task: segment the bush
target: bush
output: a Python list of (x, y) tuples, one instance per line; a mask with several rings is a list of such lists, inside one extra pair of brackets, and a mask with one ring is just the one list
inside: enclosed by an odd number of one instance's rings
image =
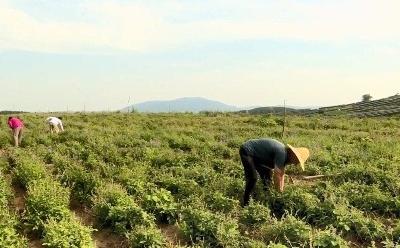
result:
[(195, 181), (190, 179), (182, 178), (178, 178), (168, 175), (160, 175), (160, 178), (158, 178), (156, 184), (160, 187), (164, 188), (171, 192), (178, 200), (182, 200), (187, 198), (200, 191), (201, 189)]
[(173, 137), (168, 140), (169, 147), (173, 149), (177, 149), (181, 150), (185, 152), (189, 152), (193, 149), (194, 145), (194, 140), (190, 138), (186, 137)]
[(0, 247), (15, 248), (28, 248), (28, 244), (26, 238), (23, 237), (19, 235), (16, 228), (18, 224), (18, 222), (15, 216), (9, 213), (8, 209), (3, 206), (0, 209)]
[(267, 248), (267, 246), (264, 242), (256, 240), (252, 240), (252, 239), (245, 237), (247, 238), (242, 238), (245, 240), (243, 241), (242, 242), (241, 247), (246, 248)]
[(263, 205), (256, 203), (252, 200), (249, 205), (244, 208), (240, 216), (240, 222), (245, 225), (252, 226), (257, 226), (262, 224), (266, 222), (271, 219), (270, 215), (271, 213), (270, 209), (267, 207)]
[(150, 215), (137, 205), (135, 201), (129, 196), (123, 188), (118, 185), (112, 184), (101, 187), (99, 187), (97, 191), (97, 195), (94, 196), (93, 200), (95, 216), (96, 216), (100, 225), (111, 226), (117, 233), (124, 233), (138, 225), (150, 226), (154, 226), (154, 217)]
[(0, 156), (0, 173), (5, 171), (9, 169), (9, 164), (8, 160), (5, 156), (3, 157)]
[(5, 208), (8, 206), (8, 202), (12, 194), (11, 190), (7, 182), (1, 172), (0, 173), (0, 208)]
[(0, 148), (4, 148), (11, 145), (11, 135), (5, 132), (0, 132)]
[(19, 223), (15, 216), (8, 210), (8, 201), (11, 195), (11, 190), (0, 171), (0, 247), (9, 247), (13, 248), (28, 247), (26, 239), (20, 236), (17, 231), (17, 227)]
[(201, 241), (204, 241), (208, 246), (223, 247), (238, 247), (240, 234), (238, 229), (238, 225), (236, 221), (218, 214), (214, 214), (206, 210), (200, 209), (188, 208), (183, 211), (182, 218), (181, 228), (186, 237), (194, 243)]
[(324, 248), (344, 248), (349, 247), (346, 241), (342, 239), (339, 235), (336, 234), (335, 229), (328, 229), (323, 231), (319, 231), (314, 235), (313, 242), (313, 247)]
[(398, 216), (400, 215), (400, 201), (398, 197), (394, 197), (387, 193), (381, 191), (377, 185), (367, 185), (355, 183), (345, 183), (339, 187), (338, 192), (349, 200), (349, 203), (353, 206), (359, 209), (369, 212), (373, 212), (381, 214), (392, 214)]
[(291, 246), (298, 246), (308, 244), (310, 240), (311, 231), (311, 227), (302, 221), (297, 219), (291, 215), (287, 215), (280, 221), (276, 220), (272, 223), (268, 223), (263, 225), (261, 229), (262, 237), (264, 241), (268, 242), (272, 241), (273, 242), (279, 242), (286, 245)]
[(80, 222), (74, 218), (70, 217), (59, 221), (52, 219), (47, 222), (44, 227), (44, 234), (43, 245), (52, 248), (68, 248), (72, 247), (87, 248), (94, 248), (93, 242), (91, 238), (91, 229), (80, 224)]
[(341, 184), (345, 182), (350, 182), (363, 184), (370, 185), (378, 185), (381, 190), (389, 192), (393, 196), (400, 196), (400, 181), (398, 180), (397, 175), (392, 173), (388, 173), (385, 171), (375, 167), (367, 167), (359, 165), (353, 165), (347, 167), (342, 171), (340, 175), (334, 178), (334, 182), (337, 184)]
[(94, 194), (96, 189), (100, 184), (100, 180), (96, 174), (87, 172), (81, 167), (75, 166), (67, 167), (61, 177), (61, 181), (67, 185), (71, 189), (73, 197), (77, 200), (82, 203), (90, 203), (91, 198)]
[(294, 215), (304, 218), (308, 218), (312, 221), (310, 218), (317, 218), (320, 216), (311, 216), (310, 214), (315, 208), (319, 206), (320, 201), (316, 196), (308, 192), (304, 189), (300, 187), (296, 186), (288, 186), (282, 194), (274, 192), (271, 192), (271, 197), (269, 197), (270, 204), (273, 211), (277, 216), (283, 216), (284, 212), (288, 212)]
[(165, 240), (159, 229), (158, 229), (154, 227), (138, 226), (133, 229), (133, 231), (129, 232), (127, 236), (131, 248), (158, 248), (165, 247)]
[(214, 211), (215, 211), (227, 214), (233, 211), (239, 207), (239, 201), (237, 200), (232, 199), (225, 196), (220, 192), (215, 192), (215, 193), (210, 196), (211, 197), (206, 197), (206, 201), (210, 208)]
[(32, 156), (28, 157), (27, 155), (18, 155), (14, 157), (13, 158), (15, 165), (14, 171), (15, 179), (20, 184), (25, 187), (27, 187), (30, 182), (45, 178), (47, 177), (46, 169), (42, 163), (36, 159), (31, 157)]
[(400, 223), (399, 221), (393, 230), (392, 234), (393, 238), (393, 241), (399, 243), (400, 245)]
[(41, 179), (33, 182), (28, 186), (28, 196), (26, 202), (26, 218), (27, 222), (32, 228), (32, 230), (36, 230), (41, 233), (45, 224), (51, 219), (59, 221), (70, 216), (69, 206), (70, 194), (69, 190), (61, 186), (58, 182), (52, 181), (48, 179)]
[(147, 212), (151, 213), (155, 216), (157, 220), (163, 223), (171, 223), (176, 220), (177, 214), (177, 206), (175, 202), (174, 198), (169, 191), (161, 188), (162, 189), (155, 189), (151, 191), (154, 191), (146, 195), (145, 195), (143, 203), (144, 208)]
[(336, 220), (332, 224), (337, 228), (342, 231), (356, 235), (359, 239), (369, 241), (377, 240), (381, 240), (385, 237), (385, 232), (383, 224), (377, 221), (372, 219), (365, 216), (361, 211), (354, 208), (350, 208), (343, 204), (337, 204), (333, 212), (335, 215)]

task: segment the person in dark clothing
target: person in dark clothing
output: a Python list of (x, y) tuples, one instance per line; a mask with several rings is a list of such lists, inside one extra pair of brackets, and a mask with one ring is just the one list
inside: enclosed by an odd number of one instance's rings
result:
[(303, 147), (297, 148), (282, 143), (274, 139), (264, 138), (262, 139), (252, 139), (245, 142), (240, 148), (239, 152), (241, 159), (243, 165), (246, 183), (243, 199), (243, 204), (244, 206), (248, 205), (251, 193), (253, 192), (257, 179), (257, 173), (258, 173), (266, 190), (270, 187), (273, 176), (275, 186), (278, 191), (282, 192), (284, 187), (284, 174), (286, 165), (291, 164), (299, 164), (304, 171), (304, 163), (309, 156), (309, 150)]

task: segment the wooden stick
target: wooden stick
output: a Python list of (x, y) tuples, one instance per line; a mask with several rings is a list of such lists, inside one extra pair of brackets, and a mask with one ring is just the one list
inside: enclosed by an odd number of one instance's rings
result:
[(285, 132), (286, 118), (286, 100), (284, 100), (284, 114), (283, 118), (282, 131), (281, 137), (283, 140), (285, 136)]
[(315, 175), (313, 176), (303, 176), (303, 179), (308, 180), (316, 179), (325, 177), (328, 175)]

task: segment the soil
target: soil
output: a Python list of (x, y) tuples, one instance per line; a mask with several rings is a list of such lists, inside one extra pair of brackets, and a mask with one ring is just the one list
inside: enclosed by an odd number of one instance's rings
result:
[(100, 248), (127, 248), (128, 246), (126, 238), (123, 237), (113, 233), (111, 229), (103, 229), (93, 233), (93, 239), (95, 243), (95, 247)]
[(181, 234), (177, 225), (159, 224), (161, 225), (158, 225), (168, 244), (168, 247), (174, 247), (182, 245), (187, 245), (187, 243), (182, 234)]
[(43, 247), (41, 243), (41, 240), (37, 239), (33, 240), (29, 239), (28, 243), (28, 247), (31, 248), (41, 248)]
[(22, 215), (25, 208), (26, 196), (26, 192), (21, 186), (13, 184), (12, 187), (12, 188), (14, 192), (14, 199), (13, 197), (11, 208), (14, 209), (17, 214)]
[[(97, 230), (93, 232), (92, 237), (97, 248), (123, 248), (128, 247), (127, 241), (125, 237), (113, 233), (111, 229), (100, 229), (102, 230)], [(94, 227), (95, 223), (95, 219), (91, 210), (91, 209), (76, 201), (72, 200), (70, 205), (70, 209), (72, 210), (83, 225)]]
[[(24, 212), (26, 200), (26, 192), (22, 186), (16, 184), (12, 184), (12, 188), (14, 193), (14, 197), (10, 207), (13, 210), (21, 217), (22, 217)], [(28, 244), (29, 248), (42, 248), (42, 242), (38, 236), (33, 234), (28, 233), (28, 232), (29, 231), (25, 230), (23, 231), (25, 238), (26, 236), (28, 240)]]

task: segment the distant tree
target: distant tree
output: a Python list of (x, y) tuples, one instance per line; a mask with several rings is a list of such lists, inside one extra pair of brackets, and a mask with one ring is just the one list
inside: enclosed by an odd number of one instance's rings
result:
[(369, 94), (364, 94), (362, 97), (362, 101), (365, 102), (367, 102), (371, 100), (372, 98), (373, 97)]

